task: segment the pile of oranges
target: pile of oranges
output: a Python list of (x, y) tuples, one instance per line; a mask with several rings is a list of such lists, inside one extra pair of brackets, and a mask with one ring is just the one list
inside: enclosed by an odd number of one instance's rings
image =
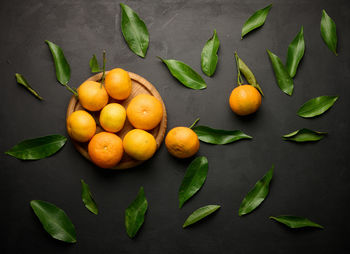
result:
[[(124, 152), (134, 159), (141, 161), (147, 160), (152, 157), (157, 148), (156, 140), (148, 131), (154, 129), (161, 122), (163, 115), (163, 107), (161, 102), (153, 96), (148, 94), (141, 94), (132, 98), (126, 109), (120, 104), (115, 102), (109, 103), (111, 97), (119, 102), (128, 98), (132, 91), (132, 83), (128, 72), (120, 68), (116, 68), (108, 72), (105, 78), (104, 84), (93, 81), (86, 81), (79, 86), (78, 91), (79, 102), (85, 110), (78, 110), (73, 112), (67, 119), (67, 131), (71, 138), (82, 143), (88, 142), (88, 153), (93, 163), (102, 168), (111, 168), (117, 165), (122, 159)], [(128, 120), (134, 128), (126, 134), (123, 140), (116, 134), (123, 129), (126, 120)], [(99, 124), (105, 130), (96, 134), (96, 121), (89, 112), (94, 112), (99, 111)]]

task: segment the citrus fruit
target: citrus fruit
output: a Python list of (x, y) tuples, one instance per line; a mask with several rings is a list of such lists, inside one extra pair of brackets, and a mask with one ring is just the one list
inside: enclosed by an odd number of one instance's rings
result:
[(81, 84), (77, 90), (80, 103), (85, 109), (92, 111), (98, 111), (102, 109), (108, 102), (109, 98), (105, 88), (100, 83), (93, 81), (86, 81), (82, 84)]
[(88, 147), (88, 153), (92, 161), (98, 166), (102, 168), (110, 168), (118, 164), (121, 159), (123, 155), (123, 147), (122, 140), (115, 134), (107, 132), (100, 132), (94, 136), (90, 141)]
[(163, 108), (161, 102), (153, 96), (148, 94), (140, 94), (133, 98), (129, 104), (127, 108), (127, 117), (130, 123), (136, 128), (146, 130), (150, 130), (154, 128), (159, 124), (162, 119), (163, 113)]
[(103, 129), (109, 132), (116, 132), (120, 131), (123, 127), (126, 119), (126, 112), (125, 108), (121, 105), (117, 103), (109, 103), (111, 104), (107, 104), (101, 111), (100, 114), (99, 121)]
[(81, 142), (86, 142), (90, 140), (95, 134), (96, 130), (96, 123), (93, 117), (87, 112), (83, 110), (79, 110), (74, 112), (68, 117), (67, 122), (67, 131), (70, 137), (75, 140)]
[(261, 104), (261, 96), (258, 90), (252, 86), (250, 85), (241, 85), (233, 89), (233, 90), (230, 96), (229, 101), (230, 106), (233, 112), (237, 114), (242, 116), (251, 114), (257, 111)]
[(126, 134), (123, 140), (123, 146), (126, 153), (133, 158), (137, 160), (141, 160), (142, 161), (147, 160), (152, 157), (155, 152), (157, 148), (156, 140), (155, 140), (154, 136), (147, 132), (143, 130), (139, 129), (133, 129)]
[(198, 149), (199, 151), (199, 146), (200, 146), (197, 134), (191, 129), (187, 127), (175, 127), (169, 131), (165, 139), (165, 143), (169, 153), (178, 158), (187, 158), (192, 156), (197, 153)]
[(117, 100), (123, 100), (129, 97), (130, 93), (131, 93), (132, 87), (131, 80), (129, 75), (128, 72), (120, 68), (115, 68), (108, 72), (105, 78), (105, 87), (109, 95), (113, 98)]

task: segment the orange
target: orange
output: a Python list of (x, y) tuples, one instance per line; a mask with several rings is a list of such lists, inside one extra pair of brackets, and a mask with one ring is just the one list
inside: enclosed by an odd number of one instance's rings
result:
[(90, 140), (95, 134), (96, 130), (96, 123), (93, 117), (87, 112), (83, 110), (79, 110), (74, 112), (68, 117), (67, 122), (67, 131), (70, 137), (75, 140), (81, 142), (86, 142)]
[(122, 140), (116, 135), (112, 133), (104, 132), (100, 132), (93, 137), (89, 143), (88, 148), (88, 153), (92, 161), (98, 166), (102, 168), (110, 168), (118, 164), (121, 159), (123, 155), (123, 149)]
[(120, 131), (123, 127), (126, 119), (126, 112), (125, 108), (121, 105), (117, 103), (109, 103), (111, 104), (107, 104), (101, 111), (100, 114), (99, 121), (103, 129), (109, 132), (116, 132)]
[(105, 88), (100, 83), (93, 81), (86, 81), (82, 84), (81, 84), (77, 90), (78, 92), (79, 101), (84, 108), (90, 111), (98, 111), (102, 109), (108, 102), (109, 98)]
[(258, 90), (257, 89), (250, 85), (240, 85), (233, 90), (230, 96), (229, 101), (230, 106), (233, 112), (237, 114), (242, 116), (251, 114), (257, 111), (261, 104), (261, 96)]
[(163, 108), (161, 102), (153, 96), (148, 94), (140, 94), (133, 98), (129, 104), (127, 108), (127, 117), (129, 121), (134, 127), (139, 129), (150, 130), (154, 128), (159, 124), (162, 119), (163, 113)]
[(191, 129), (187, 127), (175, 127), (169, 131), (165, 139), (165, 143), (169, 153), (178, 158), (187, 158), (192, 156), (197, 153), (199, 149), (200, 143), (199, 145), (199, 140), (197, 134)]
[(105, 78), (105, 87), (109, 95), (113, 98), (117, 100), (123, 100), (129, 97), (130, 93), (131, 93), (132, 87), (131, 80), (129, 75), (128, 72), (120, 68), (116, 68), (108, 72), (108, 73)]
[(147, 132), (143, 130), (137, 129), (133, 129), (126, 134), (123, 140), (123, 146), (126, 153), (133, 158), (137, 160), (141, 160), (142, 161), (147, 160), (153, 156), (157, 148), (156, 140), (155, 140), (154, 136)]

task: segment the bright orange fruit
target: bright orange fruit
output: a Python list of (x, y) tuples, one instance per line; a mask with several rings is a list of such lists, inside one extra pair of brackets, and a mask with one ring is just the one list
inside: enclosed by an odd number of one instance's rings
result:
[(187, 158), (192, 156), (197, 153), (199, 149), (200, 143), (199, 145), (199, 140), (197, 134), (191, 129), (187, 127), (175, 127), (169, 131), (165, 139), (165, 143), (169, 153), (178, 158)]
[(257, 89), (250, 85), (240, 85), (233, 90), (230, 96), (229, 101), (230, 106), (233, 112), (237, 114), (242, 116), (251, 114), (257, 111), (259, 108), (261, 104), (261, 95)]

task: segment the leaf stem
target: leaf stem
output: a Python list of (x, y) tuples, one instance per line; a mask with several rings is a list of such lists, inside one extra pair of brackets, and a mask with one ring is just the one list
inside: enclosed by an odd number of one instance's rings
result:
[(106, 59), (106, 52), (107, 51), (103, 50), (103, 72), (101, 80), (101, 88), (102, 86), (102, 85), (105, 79), (105, 73)]
[(69, 91), (75, 95), (77, 98), (78, 96), (78, 94), (75, 88), (71, 88), (68, 84), (64, 84), (64, 85), (68, 91)]
[(198, 122), (199, 122), (200, 118), (197, 118), (189, 128), (192, 129), (193, 129)]
[(234, 53), (236, 63), (237, 73), (237, 83), (239, 86), (243, 84), (243, 82), (240, 71), (239, 64), (240, 59), (239, 58), (236, 51)]

